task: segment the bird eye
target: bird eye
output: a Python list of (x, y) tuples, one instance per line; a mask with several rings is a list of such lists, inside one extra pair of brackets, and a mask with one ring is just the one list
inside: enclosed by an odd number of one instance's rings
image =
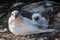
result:
[(20, 13), (16, 14), (19, 15), (19, 14)]
[(12, 13), (11, 15), (13, 15)]

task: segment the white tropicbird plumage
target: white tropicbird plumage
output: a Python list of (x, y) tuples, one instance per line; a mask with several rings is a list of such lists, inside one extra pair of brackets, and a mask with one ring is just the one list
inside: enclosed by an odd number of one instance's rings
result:
[[(9, 29), (13, 34), (18, 35), (25, 35), (38, 33), (46, 32), (46, 31), (38, 28), (37, 25), (33, 24), (36, 22), (33, 22), (33, 21), (23, 17), (19, 14), (19, 11), (15, 10), (13, 11), (12, 12), (10, 18), (9, 16), (8, 26), (9, 24)], [(48, 33), (50, 31), (49, 29)]]

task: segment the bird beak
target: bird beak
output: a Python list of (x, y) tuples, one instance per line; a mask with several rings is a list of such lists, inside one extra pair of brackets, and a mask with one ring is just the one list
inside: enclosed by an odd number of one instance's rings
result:
[(14, 17), (14, 20), (16, 20), (17, 16), (16, 14)]

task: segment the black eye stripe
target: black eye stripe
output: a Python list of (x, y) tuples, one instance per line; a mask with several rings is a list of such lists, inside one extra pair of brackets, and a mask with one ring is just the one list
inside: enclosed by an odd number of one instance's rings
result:
[(12, 13), (11, 15), (13, 15)]
[(18, 14), (20, 13), (19, 11)]

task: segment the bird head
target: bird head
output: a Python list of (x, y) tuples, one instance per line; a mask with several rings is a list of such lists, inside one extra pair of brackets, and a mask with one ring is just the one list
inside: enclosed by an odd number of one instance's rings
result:
[(34, 13), (32, 16), (32, 20), (36, 21), (40, 20), (41, 16), (42, 18), (41, 14), (37, 13)]
[(19, 15), (19, 11), (18, 10), (14, 10), (13, 12), (12, 10), (11, 16), (12, 16), (15, 21), (16, 19)]

